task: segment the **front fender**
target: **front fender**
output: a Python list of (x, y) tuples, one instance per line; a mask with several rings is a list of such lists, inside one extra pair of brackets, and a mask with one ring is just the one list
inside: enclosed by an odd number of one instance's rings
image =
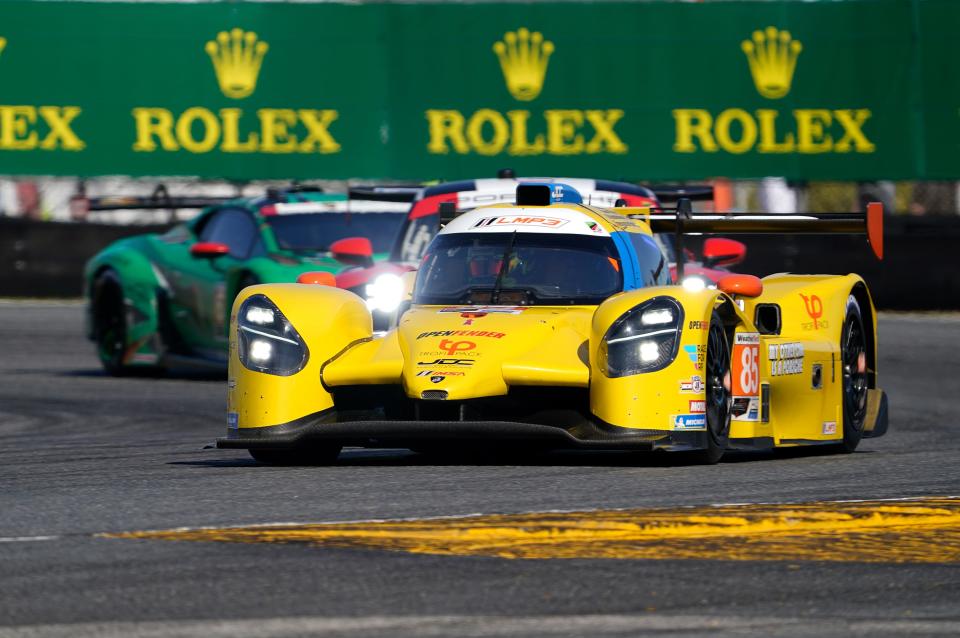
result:
[[(689, 291), (679, 286), (661, 286), (630, 291), (612, 297), (599, 306), (593, 316), (589, 345), (591, 376), (590, 407), (592, 413), (605, 422), (616, 426), (652, 430), (673, 430), (678, 416), (702, 412), (697, 403), (705, 399), (704, 367), (706, 352), (706, 335), (714, 309), (722, 310), (724, 322), (731, 336), (738, 324), (751, 330), (752, 324), (727, 295), (716, 290)], [(678, 301), (683, 311), (679, 349), (674, 360), (661, 370), (620, 377), (610, 377), (600, 362), (600, 348), (605, 335), (613, 323), (626, 313), (640, 304), (656, 297), (669, 297)], [(704, 428), (675, 428), (686, 430)]]
[(138, 246), (129, 246), (127, 241), (106, 248), (88, 261), (84, 270), (84, 290), (87, 301), (86, 324), (88, 338), (93, 338), (93, 301), (94, 285), (98, 277), (108, 270), (114, 273), (122, 288), (127, 325), (127, 345), (141, 344), (136, 350), (150, 349), (151, 353), (141, 353), (156, 355), (156, 346), (148, 343), (158, 332), (158, 312), (157, 291), (165, 285), (149, 258)]
[[(362, 299), (350, 292), (331, 287), (309, 284), (267, 284), (247, 287), (240, 292), (233, 305), (230, 318), (228, 378), (228, 407), (230, 424), (240, 429), (280, 425), (332, 409), (333, 397), (321, 383), (321, 370), (324, 365), (353, 344), (372, 338), (372, 319)], [(237, 343), (237, 321), (239, 308), (250, 296), (265, 295), (284, 315), (300, 335), (308, 349), (308, 359), (301, 371), (289, 376), (278, 376), (249, 370), (239, 361)]]

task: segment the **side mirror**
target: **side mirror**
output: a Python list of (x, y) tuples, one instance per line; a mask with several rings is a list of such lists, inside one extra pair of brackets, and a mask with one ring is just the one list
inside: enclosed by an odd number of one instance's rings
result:
[(297, 278), (296, 283), (303, 284), (308, 284), (323, 285), (332, 287), (336, 287), (336, 277), (330, 272), (312, 271), (310, 272), (301, 273)]
[(720, 278), (717, 283), (718, 289), (730, 295), (755, 298), (761, 296), (763, 289), (763, 285), (761, 280), (757, 277), (753, 275), (739, 274), (732, 274)]
[(373, 248), (369, 239), (365, 237), (349, 237), (334, 242), (330, 247), (330, 251), (336, 260), (347, 265), (368, 267), (372, 265)]
[(746, 245), (741, 242), (725, 238), (708, 238), (703, 245), (703, 256), (704, 264), (708, 267), (722, 266), (722, 267), (734, 265), (742, 262), (746, 256)]
[(401, 274), (401, 280), (403, 284), (403, 299), (407, 301), (411, 300), (416, 280), (417, 274), (417, 270), (411, 270)]
[(214, 258), (229, 254), (230, 250), (229, 245), (219, 242), (199, 242), (192, 245), (190, 249), (190, 254), (195, 257), (204, 258)]

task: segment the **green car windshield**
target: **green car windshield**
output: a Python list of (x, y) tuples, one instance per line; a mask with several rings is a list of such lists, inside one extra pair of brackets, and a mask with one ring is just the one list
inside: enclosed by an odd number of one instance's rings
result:
[(458, 304), (562, 305), (596, 305), (622, 289), (623, 280), (615, 246), (609, 237), (530, 233), (458, 233), (437, 236), (427, 250), (418, 274), (413, 303), (429, 305)]
[(271, 216), (265, 218), (273, 232), (279, 248), (299, 253), (316, 253), (327, 252), (331, 244), (341, 239), (360, 236), (369, 238), (375, 253), (389, 251), (395, 237), (405, 217), (402, 213), (378, 212), (345, 213), (333, 212), (323, 213), (291, 214)]

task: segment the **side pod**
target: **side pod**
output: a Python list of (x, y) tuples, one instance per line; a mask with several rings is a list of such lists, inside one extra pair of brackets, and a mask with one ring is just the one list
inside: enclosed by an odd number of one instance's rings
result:
[[(350, 346), (372, 337), (372, 319), (363, 300), (351, 292), (326, 286), (306, 284), (269, 284), (246, 287), (236, 299), (231, 313), (228, 376), (228, 438), (245, 438), (255, 436), (258, 428), (287, 425), (305, 420), (322, 418), (333, 406), (332, 396), (322, 384), (320, 375), (322, 366)], [(295, 373), (283, 376), (253, 370), (240, 362), (238, 346), (238, 313), (244, 302), (254, 295), (263, 295), (276, 307), (299, 335), (307, 350), (307, 358), (302, 368)]]

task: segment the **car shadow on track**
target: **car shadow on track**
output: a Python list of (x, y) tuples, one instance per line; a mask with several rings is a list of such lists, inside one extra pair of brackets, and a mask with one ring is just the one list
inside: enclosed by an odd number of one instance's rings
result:
[[(115, 377), (98, 368), (91, 368), (53, 372), (57, 376), (71, 378), (100, 378), (121, 380), (126, 379), (145, 379), (182, 381), (213, 382), (224, 383), (226, 379), (226, 373), (218, 370), (200, 370), (190, 369), (176, 370), (140, 369), (136, 368), (126, 372), (123, 376)], [(51, 371), (39, 371), (44, 374), (51, 374)]]
[[(699, 465), (697, 461), (684, 454), (659, 452), (650, 453), (579, 451), (530, 451), (523, 453), (467, 453), (455, 451), (443, 451), (420, 453), (399, 449), (367, 449), (349, 448), (330, 467), (409, 467), (490, 466), (633, 467), (666, 468)], [(800, 447), (768, 451), (746, 452), (727, 452), (720, 464), (773, 461), (814, 457), (839, 458), (846, 456), (824, 447)], [(240, 457), (191, 461), (172, 461), (167, 464), (203, 468), (270, 467), (245, 456)], [(285, 467), (310, 467), (309, 464)], [(860, 451), (855, 454), (869, 454), (869, 451)]]

